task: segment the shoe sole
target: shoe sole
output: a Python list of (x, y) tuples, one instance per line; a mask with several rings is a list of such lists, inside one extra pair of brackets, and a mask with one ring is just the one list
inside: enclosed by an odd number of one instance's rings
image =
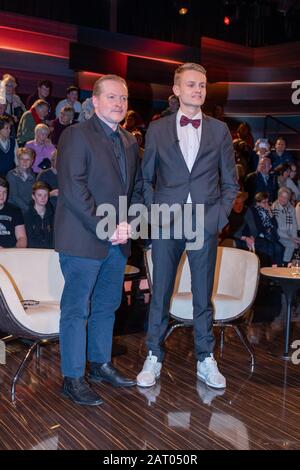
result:
[(73, 403), (85, 406), (98, 406), (104, 403), (104, 401), (100, 399), (99, 398), (98, 402), (90, 403), (83, 402), (78, 400), (75, 400), (71, 395), (64, 391), (62, 391), (61, 394), (63, 397), (67, 398), (73, 402)]
[(89, 382), (97, 383), (106, 382), (114, 386), (115, 387), (129, 388), (137, 385), (137, 383), (135, 382), (131, 384), (117, 384), (105, 378), (97, 378), (89, 376), (88, 377)]
[(208, 386), (212, 388), (219, 389), (224, 389), (226, 388), (226, 384), (224, 385), (219, 385), (213, 384), (206, 380), (204, 376), (203, 376), (197, 372), (197, 377)]

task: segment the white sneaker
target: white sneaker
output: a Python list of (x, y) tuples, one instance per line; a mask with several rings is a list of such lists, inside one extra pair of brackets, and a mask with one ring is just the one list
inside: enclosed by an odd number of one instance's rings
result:
[(137, 385), (141, 387), (149, 387), (153, 386), (156, 382), (156, 381), (160, 376), (160, 375), (162, 364), (163, 363), (159, 362), (157, 356), (152, 355), (152, 354), (151, 350), (144, 363), (142, 371), (138, 374), (137, 379)]
[(197, 377), (209, 386), (215, 388), (226, 388), (226, 380), (224, 376), (219, 372), (217, 364), (212, 353), (209, 357), (205, 358), (205, 360), (200, 362), (199, 360), (197, 363)]

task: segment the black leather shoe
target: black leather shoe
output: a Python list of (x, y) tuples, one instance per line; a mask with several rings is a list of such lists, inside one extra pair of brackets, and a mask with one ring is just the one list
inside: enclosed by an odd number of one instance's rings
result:
[(78, 378), (73, 378), (65, 377), (63, 382), (62, 393), (64, 396), (70, 399), (76, 403), (76, 404), (93, 406), (100, 405), (104, 402), (99, 395), (94, 392), (86, 381), (84, 377)]
[(128, 379), (123, 376), (115, 369), (111, 363), (102, 363), (104, 364), (96, 363), (91, 363), (90, 366), (89, 380), (93, 382), (98, 382), (105, 381), (111, 384), (116, 387), (131, 387), (136, 385), (136, 381)]

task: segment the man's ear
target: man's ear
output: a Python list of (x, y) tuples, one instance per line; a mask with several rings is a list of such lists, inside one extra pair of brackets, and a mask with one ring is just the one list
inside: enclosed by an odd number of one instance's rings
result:
[(179, 86), (175, 84), (174, 84), (172, 89), (175, 96), (179, 97)]

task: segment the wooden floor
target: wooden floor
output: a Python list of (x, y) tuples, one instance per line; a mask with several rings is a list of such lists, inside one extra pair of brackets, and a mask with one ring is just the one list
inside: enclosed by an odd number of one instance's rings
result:
[[(98, 407), (80, 407), (60, 396), (61, 383), (58, 346), (54, 344), (43, 347), (39, 368), (33, 358), (17, 388), (17, 404), (10, 403), (10, 384), (11, 378), (26, 350), (26, 346), (17, 341), (8, 345), (7, 364), (0, 367), (0, 449), (101, 449), (105, 450), (146, 449), (183, 449), (300, 449), (300, 365), (294, 365), (273, 356), (269, 351), (278, 351), (282, 346), (283, 332), (275, 322), (266, 324), (255, 324), (249, 333), (251, 340), (257, 343), (255, 347), (257, 363), (253, 375), (250, 371), (249, 359), (240, 342), (231, 333), (227, 334), (223, 358), (219, 358), (219, 366), (229, 382), (226, 391), (214, 391), (196, 380), (192, 333), (190, 329), (177, 330), (168, 340), (166, 357), (160, 381), (150, 389), (116, 389), (107, 384), (94, 385), (106, 403)], [(127, 348), (127, 354), (113, 358), (115, 365), (126, 375), (133, 378), (143, 365), (145, 351), (143, 331), (115, 337), (115, 342)], [(293, 323), (293, 339), (300, 339), (300, 321)]]

